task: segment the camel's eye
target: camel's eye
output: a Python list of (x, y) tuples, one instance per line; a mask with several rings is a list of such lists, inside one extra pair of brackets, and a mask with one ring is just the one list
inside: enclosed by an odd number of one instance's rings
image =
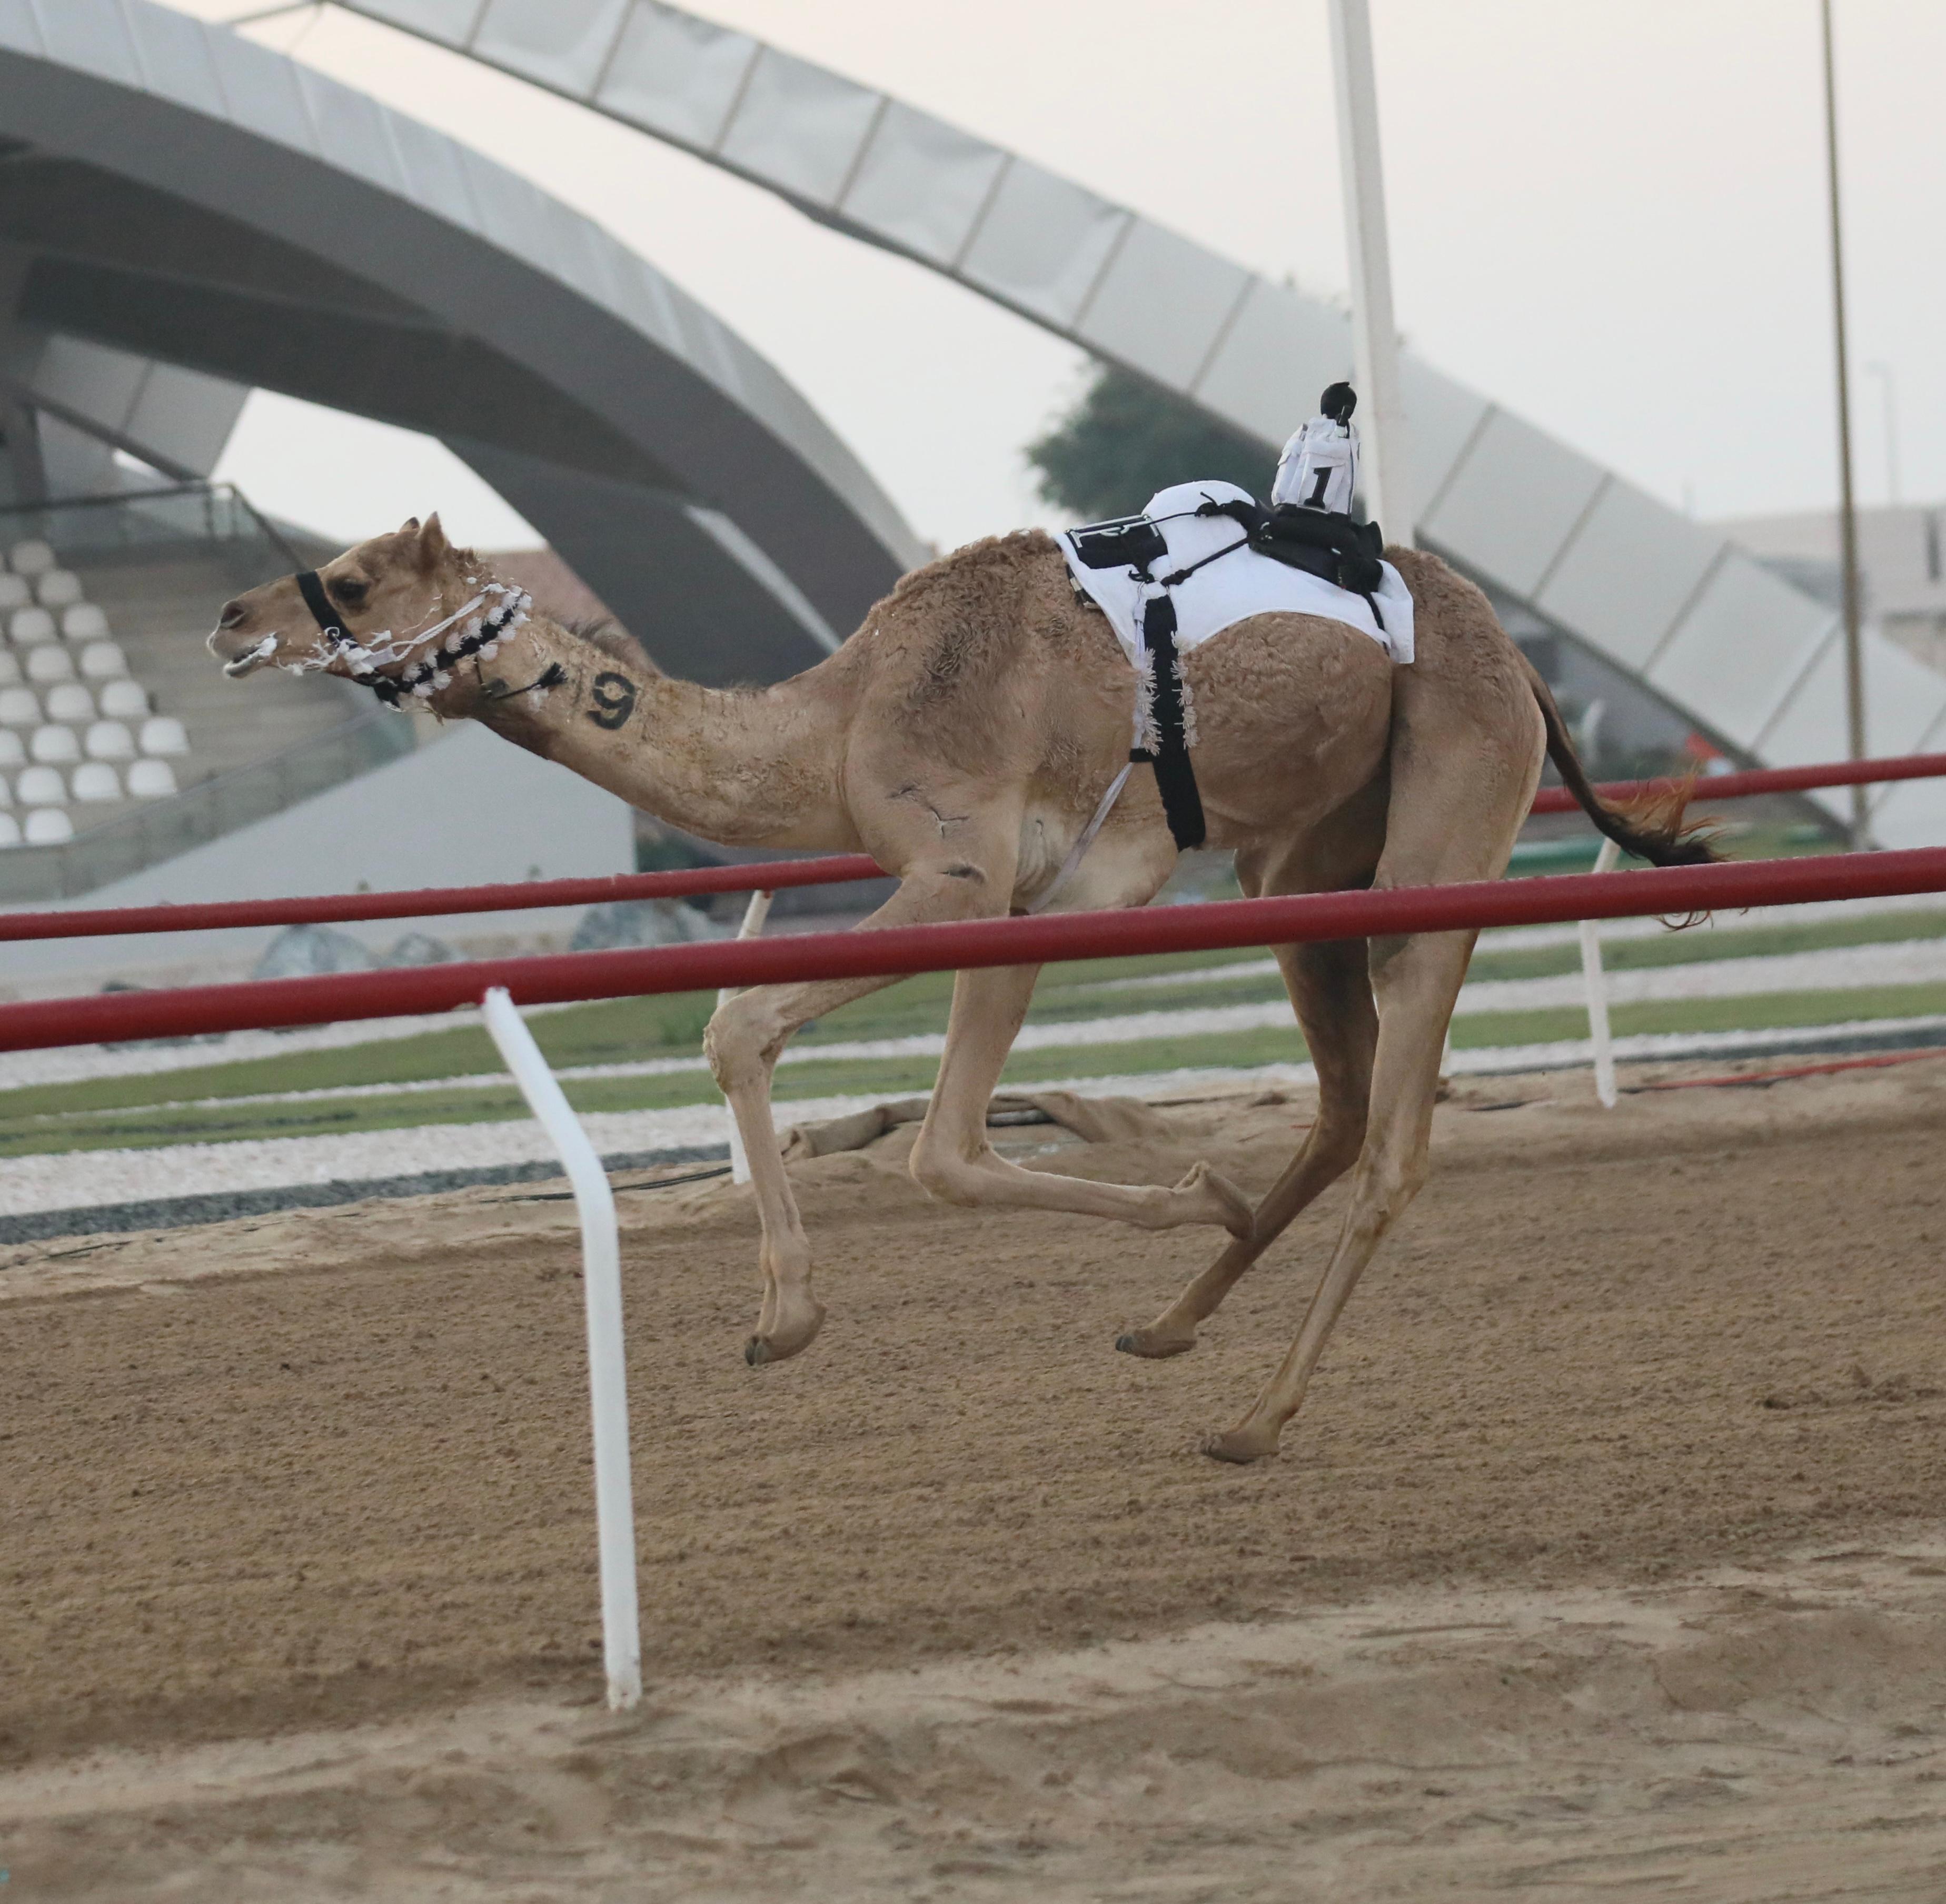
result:
[(369, 591), (369, 585), (363, 580), (354, 577), (335, 578), (329, 585), (329, 593), (339, 602), (347, 607), (357, 607), (363, 603)]

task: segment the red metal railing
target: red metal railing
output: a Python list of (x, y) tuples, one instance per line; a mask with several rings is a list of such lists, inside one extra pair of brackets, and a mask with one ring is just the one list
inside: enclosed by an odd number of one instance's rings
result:
[(1241, 900), (1203, 905), (993, 920), (504, 960), (0, 1004), (0, 1051), (437, 1012), (478, 1002), (488, 987), (505, 986), (517, 1003), (534, 1004), (855, 977), (1329, 940), (1369, 936), (1703, 911), (1946, 890), (1946, 848)]
[[(860, 881), (882, 876), (882, 870), (868, 855), (849, 855), (582, 879), (208, 903), (0, 914), (0, 942), (424, 917), (787, 888)], [(1946, 753), (1725, 774), (1697, 782), (1697, 802), (1858, 784), (1946, 776)], [(1605, 783), (1597, 790), (1612, 801), (1677, 784), (1663, 780)], [(1542, 788), (1531, 810), (1537, 813), (1573, 810), (1577, 804), (1564, 788)]]

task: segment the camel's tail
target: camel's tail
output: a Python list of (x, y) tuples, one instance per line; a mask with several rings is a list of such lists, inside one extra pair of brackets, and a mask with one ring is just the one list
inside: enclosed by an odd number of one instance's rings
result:
[(1708, 822), (1685, 823), (1684, 815), (1695, 782), (1693, 773), (1663, 791), (1648, 790), (1622, 808), (1611, 807), (1603, 801), (1589, 782), (1552, 693), (1544, 680), (1529, 663), (1527, 671), (1546, 727), (1547, 750), (1565, 785), (1599, 831), (1626, 851), (1658, 867), (1716, 863), (1722, 856), (1715, 850)]

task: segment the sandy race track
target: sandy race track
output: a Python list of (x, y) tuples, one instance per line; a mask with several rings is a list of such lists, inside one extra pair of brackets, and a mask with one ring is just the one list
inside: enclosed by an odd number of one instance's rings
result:
[[(1113, 1354), (1115, 1331), (1154, 1312), (1212, 1245), (1071, 1219), (978, 1215), (930, 1205), (902, 1172), (910, 1132), (795, 1167), (832, 1321), (799, 1362), (752, 1372), (737, 1353), (754, 1311), (754, 1219), (745, 1195), (718, 1182), (622, 1196), (650, 1699), (627, 1720), (600, 1711), (585, 1401), (571, 1205), (489, 1190), (162, 1233), (29, 1245), (2, 1254), (0, 1856), (12, 1899), (820, 1897), (1661, 1896), (1722, 1900), (1946, 1896), (1946, 1293), (1938, 1274), (1946, 1062), (1752, 1088), (1642, 1093), (1605, 1116), (1578, 1077), (1475, 1082), (1438, 1112), (1432, 1180), (1354, 1301), (1280, 1461), (1235, 1470), (1197, 1458), (1196, 1436), (1234, 1417), (1283, 1348), (1342, 1207), (1342, 1190), (1299, 1224), (1182, 1360), (1156, 1366)], [(1172, 1180), (1200, 1154), (1259, 1190), (1287, 1156), (1303, 1103), (1179, 1108), (1144, 1143), (1063, 1146), (1060, 1167), (1123, 1180)]]

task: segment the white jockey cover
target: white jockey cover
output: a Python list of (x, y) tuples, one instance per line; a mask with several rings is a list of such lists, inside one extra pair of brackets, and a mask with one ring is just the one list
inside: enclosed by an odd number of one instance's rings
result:
[(1348, 515), (1357, 486), (1359, 444), (1355, 427), (1319, 414), (1305, 424), (1287, 443), (1280, 457), (1271, 496), (1273, 507), (1287, 504)]

